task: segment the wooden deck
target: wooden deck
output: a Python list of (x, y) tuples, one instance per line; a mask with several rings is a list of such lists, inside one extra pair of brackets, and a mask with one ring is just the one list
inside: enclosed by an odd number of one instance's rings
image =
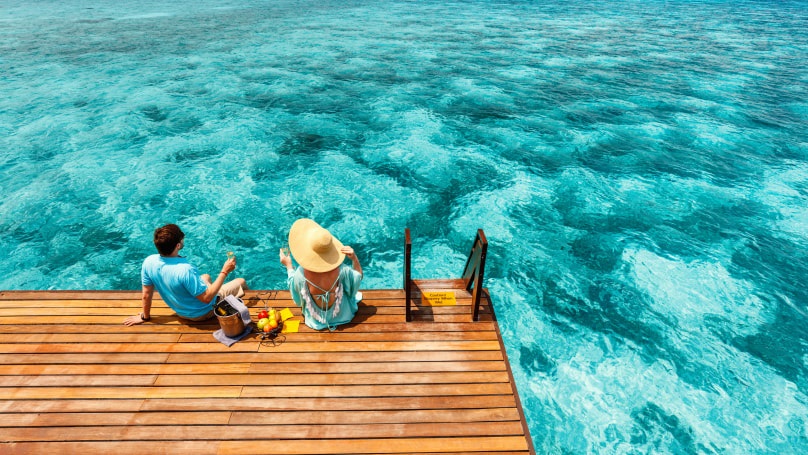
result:
[[(218, 323), (183, 325), (161, 300), (154, 301), (151, 323), (128, 328), (121, 324), (124, 317), (140, 310), (140, 292), (0, 291), (0, 453), (112, 453), (116, 454), (189, 453), (195, 454), (218, 453), (318, 454), (327, 453), (410, 453), (521, 454), (534, 453), (497, 326), (486, 297), (477, 322), (471, 322), (470, 296), (459, 280), (417, 281), (413, 293), (413, 322), (405, 322), (404, 290), (366, 290), (355, 322), (332, 333), (311, 331), (301, 323), (300, 330), (274, 346), (254, 335), (228, 348), (211, 337)], [(420, 290), (455, 290), (457, 306), (421, 307)], [(292, 309), (297, 319), (303, 319), (286, 292), (280, 292), (271, 306)], [(254, 317), (262, 307), (252, 290), (245, 299)]]

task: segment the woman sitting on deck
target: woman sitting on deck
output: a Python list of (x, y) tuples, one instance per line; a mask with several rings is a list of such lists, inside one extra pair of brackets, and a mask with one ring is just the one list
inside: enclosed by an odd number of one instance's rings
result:
[[(289, 247), (291, 254), (300, 265), (296, 270), (293, 266), (291, 256), (280, 249), (280, 261), (287, 269), (288, 283), (294, 302), (301, 307), (306, 325), (316, 330), (327, 328), (332, 331), (339, 325), (348, 323), (352, 320), (358, 309), (357, 292), (363, 276), (361, 265), (352, 248), (344, 245), (327, 231), (311, 219), (299, 219), (292, 225), (289, 235)], [(352, 261), (352, 268), (343, 263), (346, 256)]]

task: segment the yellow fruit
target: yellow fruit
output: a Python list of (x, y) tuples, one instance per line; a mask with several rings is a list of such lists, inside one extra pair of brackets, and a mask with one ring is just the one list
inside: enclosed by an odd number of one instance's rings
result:
[(266, 318), (261, 318), (257, 323), (257, 328), (260, 330), (264, 329), (264, 327), (268, 325), (270, 321), (270, 319)]
[(270, 318), (268, 325), (271, 329), (277, 328), (278, 326), (279, 325), (277, 320), (271, 319)]

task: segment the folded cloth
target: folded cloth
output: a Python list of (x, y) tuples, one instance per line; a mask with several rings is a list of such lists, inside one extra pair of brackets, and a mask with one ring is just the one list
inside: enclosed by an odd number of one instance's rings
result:
[(238, 311), (244, 323), (245, 329), (242, 333), (234, 337), (228, 337), (221, 328), (213, 333), (213, 336), (219, 341), (229, 347), (230, 346), (242, 339), (252, 332), (252, 323), (248, 309), (241, 299), (231, 295), (228, 295), (223, 299)]

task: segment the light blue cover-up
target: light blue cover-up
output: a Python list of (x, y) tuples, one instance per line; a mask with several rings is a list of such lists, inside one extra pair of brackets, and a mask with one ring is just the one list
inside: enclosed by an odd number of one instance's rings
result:
[(341, 264), (338, 277), (331, 289), (322, 290), (318, 293), (329, 292), (323, 295), (324, 300), (329, 298), (328, 294), (335, 293), (334, 305), (325, 311), (313, 303), (319, 296), (310, 294), (307, 281), (302, 266), (288, 273), (288, 284), (293, 301), (302, 308), (305, 324), (311, 328), (317, 330), (327, 328), (332, 331), (339, 325), (351, 322), (357, 311), (358, 307), (356, 296), (362, 278), (361, 274), (346, 264)]

